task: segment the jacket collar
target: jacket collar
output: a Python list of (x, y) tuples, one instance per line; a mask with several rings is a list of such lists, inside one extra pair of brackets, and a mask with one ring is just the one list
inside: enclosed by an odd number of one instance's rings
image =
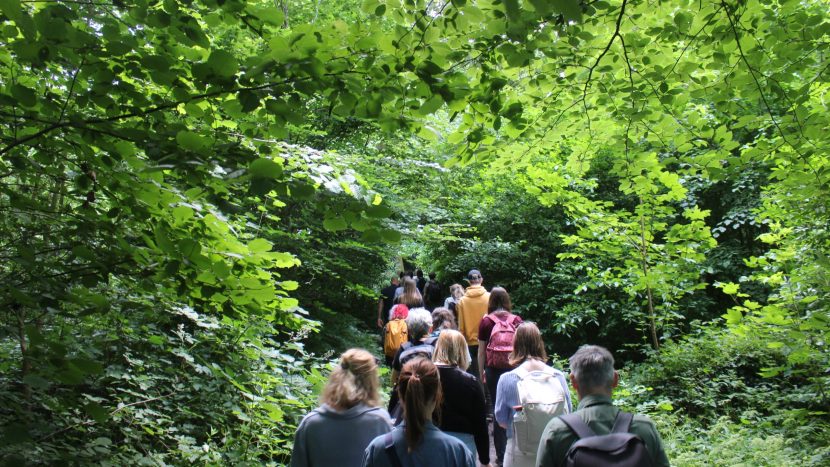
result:
[(581, 410), (590, 407), (600, 405), (613, 405), (611, 397), (604, 395), (589, 395), (582, 398), (579, 402), (577, 410)]

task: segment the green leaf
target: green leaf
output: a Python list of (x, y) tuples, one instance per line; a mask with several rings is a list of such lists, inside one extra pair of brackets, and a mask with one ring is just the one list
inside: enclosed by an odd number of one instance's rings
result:
[(381, 4), (376, 7), (374, 11), (374, 14), (379, 17), (384, 15), (386, 11), (386, 6), (385, 4)]
[(433, 113), (441, 107), (444, 102), (442, 96), (436, 94), (424, 102), (421, 106), (418, 111), (422, 115), (427, 115)]
[(4, 13), (7, 17), (16, 22), (19, 22), (23, 14), (22, 6), (19, 0), (0, 0), (0, 12)]
[(281, 177), (283, 173), (282, 166), (271, 159), (265, 158), (261, 158), (253, 161), (249, 167), (249, 172), (253, 178), (263, 178), (276, 179)]
[(374, 218), (385, 218), (390, 217), (393, 213), (392, 209), (382, 204), (381, 205), (369, 206), (365, 211), (367, 216)]
[(323, 227), (327, 230), (332, 231), (338, 231), (343, 230), (347, 228), (347, 223), (345, 219), (341, 216), (326, 218), (323, 223)]
[(11, 93), (14, 98), (22, 105), (26, 107), (34, 107), (37, 102), (37, 98), (35, 92), (31, 89), (19, 84), (14, 84), (16, 85), (11, 86)]
[(239, 70), (239, 66), (235, 57), (230, 53), (223, 50), (213, 50), (207, 61), (207, 65), (215, 75), (225, 78), (233, 77)]
[(553, 0), (553, 7), (555, 11), (563, 15), (566, 21), (579, 21), (581, 18), (581, 8), (578, 0)]
[(379, 232), (384, 241), (392, 243), (397, 243), (401, 241), (402, 236), (400, 232), (396, 230), (392, 229), (383, 229)]
[(177, 142), (182, 148), (197, 152), (201, 151), (208, 147), (211, 143), (209, 139), (194, 132), (185, 130), (177, 132), (176, 139)]

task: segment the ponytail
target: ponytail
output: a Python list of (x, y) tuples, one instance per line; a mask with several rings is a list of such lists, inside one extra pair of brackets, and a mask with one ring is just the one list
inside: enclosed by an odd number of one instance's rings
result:
[(403, 366), (398, 386), (399, 396), (403, 403), (405, 426), (405, 436), (409, 453), (423, 440), (426, 422), (432, 418), (432, 411), (428, 413), (429, 405), (434, 401), (435, 409), (440, 406), (442, 396), (438, 370), (430, 360), (423, 358), (417, 358)]

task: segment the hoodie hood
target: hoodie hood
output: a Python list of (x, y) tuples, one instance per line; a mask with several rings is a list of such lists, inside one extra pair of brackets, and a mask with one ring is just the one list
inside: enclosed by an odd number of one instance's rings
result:
[(472, 285), (467, 287), (465, 291), (465, 296), (476, 298), (481, 296), (488, 292), (486, 290), (482, 285)]
[(344, 411), (338, 411), (334, 409), (326, 404), (324, 404), (314, 410), (323, 416), (339, 419), (352, 419), (358, 417), (366, 412), (380, 409), (375, 407), (370, 407), (364, 404), (359, 404)]

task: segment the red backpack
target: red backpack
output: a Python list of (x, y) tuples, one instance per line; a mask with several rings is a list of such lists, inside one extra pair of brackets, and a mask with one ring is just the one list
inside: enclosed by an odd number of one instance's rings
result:
[(512, 367), (509, 363), (508, 358), (513, 349), (513, 344), (516, 327), (515, 322), (517, 317), (511, 313), (504, 321), (498, 318), (490, 315), (486, 316), (494, 323), (486, 349), (486, 367), (502, 369), (511, 369)]

